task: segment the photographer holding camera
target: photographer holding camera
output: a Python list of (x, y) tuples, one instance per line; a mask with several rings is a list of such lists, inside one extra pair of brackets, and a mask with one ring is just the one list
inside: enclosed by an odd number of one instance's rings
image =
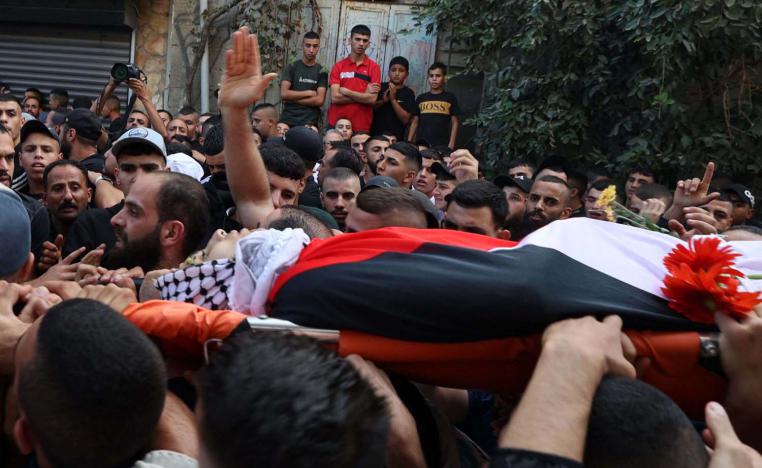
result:
[[(133, 93), (125, 115), (121, 117), (123, 124), (116, 126), (119, 133), (128, 128), (146, 126), (154, 130), (167, 140), (169, 136), (166, 127), (150, 97), (145, 74), (133, 64), (125, 64), (117, 63), (112, 68), (109, 80), (100, 96), (90, 109), (97, 114), (102, 115), (104, 104), (109, 98), (120, 83), (125, 82)], [(133, 104), (136, 99), (140, 101), (145, 111), (133, 110)], [(114, 137), (119, 135), (111, 135)]]

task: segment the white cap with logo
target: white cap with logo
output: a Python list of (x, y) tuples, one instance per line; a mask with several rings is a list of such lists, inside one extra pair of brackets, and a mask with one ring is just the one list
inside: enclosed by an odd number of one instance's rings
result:
[(120, 152), (127, 146), (134, 144), (145, 144), (153, 147), (166, 159), (167, 155), (166, 148), (163, 137), (157, 132), (151, 129), (140, 127), (136, 127), (128, 130), (113, 144), (112, 149), (113, 156), (119, 156)]

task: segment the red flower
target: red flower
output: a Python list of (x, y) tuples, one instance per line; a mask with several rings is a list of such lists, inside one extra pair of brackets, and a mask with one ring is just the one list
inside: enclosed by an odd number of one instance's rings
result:
[(681, 264), (687, 264), (693, 271), (702, 270), (706, 271), (717, 265), (721, 265), (724, 267), (720, 274), (726, 274), (743, 277), (743, 273), (733, 268), (735, 259), (740, 255), (734, 252), (730, 246), (726, 245), (720, 248), (720, 239), (715, 237), (705, 237), (707, 238), (691, 239), (688, 247), (681, 244), (675, 247), (670, 254), (665, 257), (664, 264), (670, 274), (679, 269)]
[(678, 270), (671, 275), (666, 275), (662, 291), (670, 301), (669, 307), (694, 322), (714, 324), (714, 312), (721, 311), (732, 317), (739, 319), (745, 318), (754, 307), (761, 302), (759, 292), (738, 292), (740, 283), (736, 277), (725, 275), (718, 275), (723, 265), (716, 265), (708, 271), (692, 271), (686, 264), (682, 264)]

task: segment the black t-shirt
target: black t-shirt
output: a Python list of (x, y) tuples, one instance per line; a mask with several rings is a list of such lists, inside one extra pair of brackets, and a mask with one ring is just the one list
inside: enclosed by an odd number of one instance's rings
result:
[(445, 146), (449, 145), (451, 117), (460, 115), (460, 110), (456, 96), (446, 91), (438, 94), (428, 92), (418, 96), (414, 112), (414, 115), (419, 117), (416, 139), (426, 139), (430, 146)]
[[(382, 106), (374, 110), (373, 120), (370, 132), (371, 135), (377, 135), (389, 133), (393, 134), (401, 141), (405, 141), (405, 130), (406, 126), (397, 116), (390, 101)], [(410, 114), (414, 114), (416, 102), (415, 95), (411, 89), (406, 86), (397, 90), (396, 99), (402, 108)], [(377, 100), (382, 101), (385, 93), (389, 87), (389, 82), (383, 82)]]
[[(281, 73), (281, 81), (288, 81), (292, 84), (289, 89), (295, 91), (304, 91), (309, 90), (316, 91), (320, 87), (327, 88), (328, 78), (328, 72), (321, 65), (317, 63), (311, 66), (305, 65), (301, 58), (288, 64)], [(305, 106), (294, 102), (284, 101), (282, 114), (280, 120), (291, 126), (312, 124), (316, 125), (319, 120), (321, 111), (320, 107), (315, 107)]]
[(124, 200), (116, 205), (108, 208), (103, 208), (89, 209), (80, 214), (74, 224), (70, 227), (63, 246), (62, 257), (65, 257), (82, 246), (86, 247), (86, 253), (102, 244), (106, 245), (105, 253), (102, 263), (106, 264), (106, 260), (108, 253), (116, 243), (116, 236), (110, 219), (119, 212), (124, 205)]
[(304, 189), (299, 196), (299, 204), (316, 208), (323, 208), (320, 197), (320, 190), (318, 185), (312, 176), (307, 178)]
[(105, 166), (105, 156), (97, 152), (80, 161), (80, 163), (86, 170), (101, 173), (103, 173)]

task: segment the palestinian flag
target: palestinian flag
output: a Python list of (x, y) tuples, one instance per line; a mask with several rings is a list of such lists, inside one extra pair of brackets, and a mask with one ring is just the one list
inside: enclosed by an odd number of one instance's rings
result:
[[(554, 222), (516, 243), (456, 231), (390, 228), (345, 235), (326, 240), (315, 240), (303, 251), (297, 263), (279, 277), (269, 295), (270, 315), (309, 327), (358, 331), (400, 340), (447, 343), (540, 334), (549, 322), (591, 314), (601, 317), (612, 314), (621, 315), (626, 329), (661, 331), (701, 331), (715, 328), (692, 322), (670, 309), (661, 289), (666, 271), (662, 260), (681, 241), (673, 237), (632, 227), (582, 218)], [(741, 254), (736, 267), (748, 275), (762, 273), (762, 242), (737, 242), (729, 244)], [(757, 290), (751, 281), (746, 288)]]

